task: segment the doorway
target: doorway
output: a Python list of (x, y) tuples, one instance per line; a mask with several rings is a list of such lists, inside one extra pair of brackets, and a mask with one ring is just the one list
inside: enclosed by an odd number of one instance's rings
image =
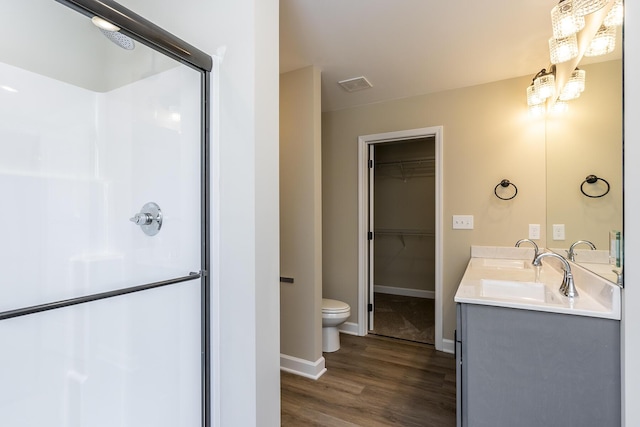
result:
[(438, 350), (442, 350), (442, 270), (441, 265), (442, 241), (442, 126), (363, 136), (359, 138), (360, 171), (359, 190), (360, 225), (359, 254), (360, 269), (359, 280), (359, 319), (360, 335), (372, 333), (434, 344)]
[(369, 281), (369, 292), (373, 308), (368, 328), (373, 334), (430, 344), (434, 345), (435, 317), (434, 309), (435, 291), (435, 136), (430, 136), (370, 145), (370, 167), (372, 173), (369, 203), (371, 237), (369, 247), (372, 274)]

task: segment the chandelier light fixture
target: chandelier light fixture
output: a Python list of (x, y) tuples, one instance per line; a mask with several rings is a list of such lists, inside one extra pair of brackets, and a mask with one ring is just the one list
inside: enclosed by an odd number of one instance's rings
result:
[(607, 27), (603, 24), (597, 32), (584, 54), (584, 56), (590, 57), (603, 55), (611, 52), (615, 49), (616, 35), (616, 27)]
[(614, 27), (621, 26), (623, 23), (624, 17), (623, 0), (615, 0), (613, 7), (611, 9), (606, 16), (604, 21), (604, 25), (608, 27)]
[[(530, 115), (535, 116), (546, 113), (558, 113), (568, 110), (567, 101), (577, 99), (585, 89), (586, 72), (576, 67), (572, 72), (571, 68), (579, 63), (581, 55), (589, 57), (607, 54), (615, 50), (617, 27), (624, 24), (624, 0), (559, 0), (558, 4), (551, 9), (551, 19), (553, 35), (548, 41), (551, 66), (548, 71), (544, 68), (534, 76), (533, 81), (527, 88), (527, 103)], [(594, 29), (599, 29), (591, 39)]]
[(555, 88), (555, 66), (552, 65), (550, 71), (543, 69), (535, 76), (533, 81), (535, 90), (538, 97), (544, 100), (550, 97), (554, 94)]
[(532, 82), (530, 86), (527, 87), (527, 103), (529, 107), (541, 104), (545, 101), (545, 99), (538, 96), (537, 92), (536, 92), (534, 83)]
[(567, 101), (572, 100), (578, 98), (585, 88), (586, 75), (586, 71), (576, 68), (572, 73), (569, 79), (563, 88), (560, 94), (559, 99), (562, 101)]
[(592, 13), (600, 9), (606, 5), (610, 0), (574, 0), (573, 3), (574, 13), (579, 16), (584, 16), (588, 14)]
[(553, 33), (553, 38), (560, 39), (572, 35), (583, 29), (585, 25), (585, 20), (584, 16), (579, 16), (574, 13), (573, 0), (561, 0), (551, 11), (551, 17)]
[(554, 38), (550, 38), (548, 44), (549, 42), (550, 59), (552, 64), (556, 64), (565, 62), (578, 56), (578, 47), (576, 34), (572, 34), (572, 35), (558, 39)]

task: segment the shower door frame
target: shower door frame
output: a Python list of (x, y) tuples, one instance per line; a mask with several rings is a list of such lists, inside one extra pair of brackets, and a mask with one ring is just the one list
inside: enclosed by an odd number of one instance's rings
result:
[(120, 27), (120, 32), (199, 72), (201, 76), (200, 184), (201, 220), (201, 264), (200, 271), (192, 272), (185, 276), (99, 293), (0, 312), (0, 321), (23, 316), (91, 302), (181, 283), (200, 279), (201, 340), (201, 426), (207, 427), (211, 426), (211, 361), (210, 322), (211, 314), (210, 271), (210, 225), (209, 221), (210, 187), (209, 161), (210, 155), (210, 75), (213, 64), (211, 56), (189, 44), (130, 10), (111, 0), (54, 0), (57, 2), (89, 17), (98, 16)]

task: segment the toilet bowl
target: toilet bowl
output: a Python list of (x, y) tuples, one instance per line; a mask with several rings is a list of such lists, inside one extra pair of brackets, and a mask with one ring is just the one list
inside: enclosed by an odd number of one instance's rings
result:
[(344, 302), (336, 300), (323, 298), (322, 303), (322, 327), (323, 331), (322, 344), (322, 352), (334, 352), (340, 349), (340, 340), (338, 327), (348, 319), (350, 315), (350, 306)]

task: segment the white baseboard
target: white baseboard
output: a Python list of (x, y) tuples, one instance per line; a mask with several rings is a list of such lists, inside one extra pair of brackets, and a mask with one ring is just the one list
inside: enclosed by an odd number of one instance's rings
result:
[(353, 322), (346, 322), (339, 327), (339, 331), (346, 334), (358, 336), (359, 335), (359, 331), (358, 324)]
[(315, 380), (321, 377), (326, 371), (324, 357), (320, 357), (316, 362), (309, 361), (295, 357), (282, 354), (280, 356), (280, 369), (283, 371), (298, 375)]
[(455, 352), (455, 342), (452, 340), (447, 339), (443, 339), (442, 342), (443, 344), (442, 351), (446, 353), (454, 354)]
[(406, 288), (390, 287), (391, 286), (374, 285), (374, 292), (387, 294), (416, 297), (421, 298), (435, 299), (435, 292), (433, 291), (422, 290)]

